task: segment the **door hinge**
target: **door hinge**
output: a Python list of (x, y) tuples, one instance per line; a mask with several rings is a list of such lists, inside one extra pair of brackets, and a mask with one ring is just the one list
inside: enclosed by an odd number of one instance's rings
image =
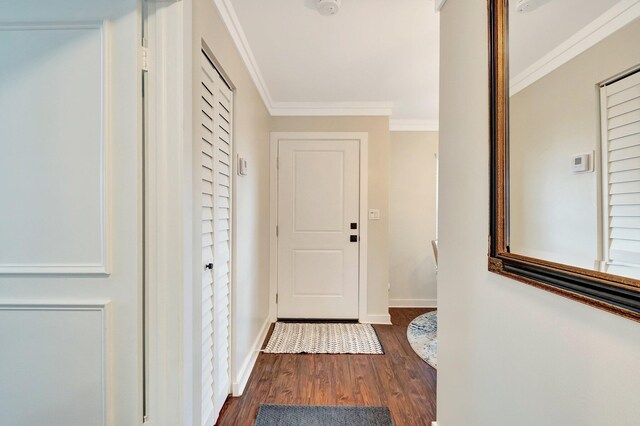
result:
[(280, 236), (279, 235), (279, 226), (276, 226), (276, 237)]
[(279, 157), (277, 157), (276, 160), (276, 169), (279, 170)]
[(141, 61), (141, 65), (142, 71), (147, 72), (149, 71), (149, 50), (147, 46), (146, 39), (143, 39), (143, 44), (141, 50), (141, 54), (142, 56)]
[(278, 304), (278, 293), (276, 293), (276, 304)]
[(143, 416), (143, 423), (148, 423), (148, 416), (144, 415), (146, 416)]

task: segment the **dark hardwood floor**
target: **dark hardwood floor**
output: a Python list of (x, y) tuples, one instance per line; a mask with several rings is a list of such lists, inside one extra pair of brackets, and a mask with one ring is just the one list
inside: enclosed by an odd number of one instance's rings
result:
[(417, 356), (408, 343), (406, 336), (407, 325), (414, 317), (434, 309), (392, 308), (390, 312), (393, 325), (374, 325), (385, 351), (385, 355), (320, 355), (260, 354), (242, 397), (228, 399), (216, 425), (253, 425), (260, 403), (310, 405), (388, 406), (396, 426), (429, 426), (436, 418), (436, 390), (437, 376), (436, 371)]

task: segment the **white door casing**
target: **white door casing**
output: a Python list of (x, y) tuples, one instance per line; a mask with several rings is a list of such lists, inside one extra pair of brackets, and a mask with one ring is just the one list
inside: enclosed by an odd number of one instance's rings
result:
[(201, 118), (200, 137), (197, 154), (201, 160), (202, 262), (202, 359), (201, 422), (203, 426), (213, 425), (231, 389), (230, 370), (230, 331), (231, 235), (232, 153), (232, 129), (233, 93), (226, 85), (208, 57), (202, 52), (200, 60), (201, 69), (200, 114)]
[(359, 208), (359, 180), (360, 164), (359, 139), (293, 139), (279, 141), (278, 148), (278, 303), (278, 318), (355, 319), (359, 317), (358, 303), (359, 283), (359, 233), (360, 229)]

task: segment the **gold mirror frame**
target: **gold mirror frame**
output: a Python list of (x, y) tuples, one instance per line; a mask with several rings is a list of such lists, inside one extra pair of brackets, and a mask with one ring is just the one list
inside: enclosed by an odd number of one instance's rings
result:
[(508, 41), (508, 0), (488, 0), (489, 32), (490, 163), (490, 226), (488, 270), (493, 272), (542, 289), (598, 308), (640, 322), (640, 281), (633, 279), (524, 256), (509, 252), (509, 144)]

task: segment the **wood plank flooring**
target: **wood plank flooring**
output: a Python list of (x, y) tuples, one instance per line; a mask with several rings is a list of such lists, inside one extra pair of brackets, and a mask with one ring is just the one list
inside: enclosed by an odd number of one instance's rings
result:
[(216, 425), (253, 425), (260, 403), (313, 405), (388, 406), (396, 426), (429, 426), (436, 418), (436, 390), (437, 376), (436, 371), (417, 356), (408, 343), (406, 336), (407, 325), (414, 317), (434, 309), (402, 308), (391, 308), (390, 312), (393, 325), (374, 325), (385, 351), (385, 355), (364, 355), (260, 354), (242, 397), (228, 398)]

